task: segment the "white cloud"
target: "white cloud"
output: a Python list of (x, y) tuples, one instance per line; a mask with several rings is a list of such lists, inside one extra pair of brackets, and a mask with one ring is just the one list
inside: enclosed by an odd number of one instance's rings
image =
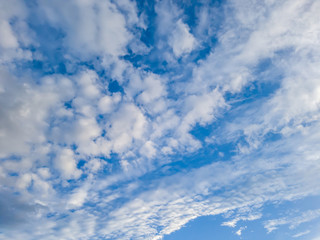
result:
[(2, 68), (0, 72), (1, 77), (0, 84), (3, 90), (0, 94), (0, 102), (2, 107), (0, 111), (1, 116), (0, 125), (1, 152), (0, 156), (5, 157), (11, 154), (21, 154), (28, 153), (32, 144), (40, 144), (46, 142), (45, 130), (48, 128), (48, 122), (49, 112), (54, 109), (66, 98), (64, 90), (60, 91), (60, 86), (66, 90), (65, 83), (69, 80), (65, 79), (60, 79), (48, 78), (42, 79), (42, 85), (36, 85), (28, 81), (16, 77), (10, 74), (7, 70)]
[(147, 122), (144, 115), (142, 113), (139, 108), (132, 104), (128, 103), (124, 103), (117, 112), (112, 115), (111, 119), (110, 126), (107, 130), (107, 135), (113, 144), (113, 151), (118, 153), (122, 153), (126, 150), (131, 146), (133, 140), (142, 140), (147, 126)]
[(75, 139), (74, 139), (77, 143), (81, 144), (83, 143), (87, 143), (91, 140), (100, 136), (101, 134), (101, 130), (96, 121), (95, 118), (91, 117), (84, 117), (78, 119), (75, 125), (74, 135)]
[(141, 155), (144, 156), (145, 156), (150, 159), (154, 157), (156, 154), (156, 150), (154, 146), (155, 144), (153, 142), (149, 141), (147, 141), (142, 147), (140, 150)]
[(166, 0), (168, 1), (162, 1), (157, 3), (155, 9), (157, 16), (157, 34), (160, 38), (156, 46), (159, 50), (159, 55), (172, 64), (176, 61), (176, 58), (179, 58), (192, 52), (198, 45), (197, 40), (190, 31), (190, 27), (183, 21), (183, 11), (172, 1)]
[(87, 197), (87, 193), (86, 189), (82, 188), (83, 189), (78, 189), (72, 194), (70, 200), (69, 198), (68, 204), (70, 208), (75, 207), (81, 207), (85, 201)]
[(224, 222), (220, 225), (222, 226), (226, 226), (231, 227), (233, 228), (236, 227), (237, 223), (240, 221), (253, 221), (258, 219), (262, 217), (262, 214), (250, 214), (247, 216), (238, 216), (233, 219), (226, 222)]
[(144, 104), (147, 104), (152, 102), (157, 99), (166, 95), (166, 91), (163, 82), (161, 82), (162, 79), (158, 76), (154, 74), (149, 74), (143, 79), (142, 86), (143, 91), (142, 92), (138, 97), (138, 101)]
[(100, 90), (97, 83), (98, 76), (97, 76), (96, 72), (95, 72), (91, 70), (87, 70), (82, 73), (77, 80), (77, 84), (79, 85), (81, 93), (80, 97), (81, 96), (87, 99), (94, 99), (99, 98), (100, 94)]
[[(319, 9), (318, 3), (305, 1), (285, 2), (267, 5), (265, 9), (261, 7), (261, 3), (253, 1), (253, 6), (249, 8), (244, 2), (232, 2), (236, 7), (236, 22), (230, 21), (229, 30), (220, 36), (221, 45), (199, 68), (194, 71), (195, 81), (190, 90), (197, 91), (210, 87), (205, 79), (213, 78), (212, 85), (223, 85), (224, 91), (239, 92), (245, 84), (254, 80), (256, 76), (248, 70), (258, 64), (262, 60), (270, 58), (283, 78), (275, 80), (266, 72), (268, 80), (260, 80), (261, 76), (257, 76), (256, 84), (269, 84), (280, 83), (279, 88), (270, 96), (250, 104), (244, 105), (239, 108), (240, 113), (245, 110), (245, 115), (239, 114), (236, 120), (226, 127), (227, 131), (222, 134), (234, 139), (239, 132), (243, 132), (246, 140), (246, 145), (239, 145), (239, 151), (249, 152), (256, 148), (262, 142), (265, 135), (271, 132), (286, 135), (303, 130), (303, 125), (315, 121), (319, 118), (318, 83), (319, 74), (314, 60), (319, 54), (318, 48), (320, 43), (315, 35), (320, 31), (314, 9)], [(230, 57), (230, 62), (221, 65), (220, 47), (225, 55)], [(239, 72), (239, 76), (224, 75), (231, 72)], [(245, 38), (235, 39), (240, 30), (245, 32), (239, 35)], [(254, 11), (248, 19), (248, 11)], [(228, 49), (237, 49), (230, 53)], [(216, 63), (218, 67), (222, 66), (222, 69), (215, 68)]]
[(241, 227), (237, 232), (236, 230), (236, 235), (241, 236), (242, 235), (242, 231), (246, 229), (246, 227)]
[(269, 233), (277, 229), (279, 226), (284, 225), (289, 225), (289, 228), (292, 229), (296, 228), (298, 226), (303, 223), (309, 222), (320, 217), (320, 209), (317, 209), (313, 210), (309, 210), (302, 213), (298, 216), (288, 217), (270, 220), (266, 221), (264, 225), (268, 232)]
[(25, 48), (37, 44), (33, 36), (33, 33), (27, 24), (28, 10), (24, 2), (20, 0), (16, 0), (10, 1), (0, 0), (0, 33), (1, 37), (0, 42), (0, 49), (1, 53), (0, 60), (0, 64), (10, 66), (16, 60), (33, 60), (33, 54), (30, 50)]
[(75, 179), (79, 178), (81, 174), (81, 170), (77, 169), (76, 161), (75, 156), (72, 150), (70, 149), (62, 149), (55, 159), (55, 167), (60, 171), (62, 179)]
[(195, 49), (196, 45), (196, 41), (192, 34), (189, 32), (190, 30), (188, 26), (179, 19), (177, 22), (172, 35), (170, 39), (169, 40), (169, 45), (171, 46), (176, 57), (180, 57), (184, 54), (190, 53), (191, 51)]
[(50, 170), (49, 168), (44, 167), (42, 168), (38, 168), (38, 170), (37, 170), (40, 176), (44, 179), (50, 178), (51, 175)]
[(220, 92), (216, 88), (212, 91), (207, 93), (203, 93), (200, 95), (192, 95), (188, 96), (185, 103), (186, 113), (183, 120), (182, 128), (191, 128), (196, 122), (203, 126), (213, 121), (215, 117), (215, 113), (217, 113), (220, 108), (225, 107), (225, 101), (223, 97)]
[(300, 232), (298, 233), (292, 236), (292, 237), (296, 238), (306, 235), (310, 233), (310, 230), (306, 230), (308, 231)]
[(181, 15), (181, 9), (179, 9), (177, 5), (172, 2), (173, 1), (165, 0), (167, 1), (158, 2), (156, 6), (155, 5), (155, 10), (157, 14), (157, 27), (160, 35), (166, 35), (171, 32), (174, 27), (173, 23), (178, 20), (180, 15)]
[(121, 95), (118, 93), (116, 93), (111, 96), (107, 95), (103, 96), (99, 101), (98, 105), (99, 109), (102, 114), (112, 113), (115, 107), (115, 105), (121, 101)]
[(1, 36), (0, 42), (0, 46), (3, 48), (17, 48), (19, 45), (16, 37), (15, 37), (10, 25), (7, 21), (3, 21), (3, 19), (0, 23), (0, 33), (2, 37)]
[(32, 179), (32, 175), (30, 174), (24, 174), (21, 176), (20, 177), (17, 182), (17, 187), (21, 189), (26, 189), (31, 183)]
[[(78, 1), (74, 0), (69, 2), (59, 1), (52, 2), (42, 1), (39, 2), (39, 11), (43, 12), (43, 17), (47, 19), (51, 25), (57, 28), (61, 28), (66, 34), (65, 41), (66, 46), (76, 56), (80, 56), (86, 58), (96, 55), (105, 55), (118, 56), (127, 53), (125, 48), (132, 36), (126, 27), (126, 20), (115, 4), (109, 1), (89, 0), (91, 1)], [(129, 21), (132, 23), (136, 22), (137, 16), (134, 7), (129, 7), (130, 17)], [(119, 6), (124, 6), (120, 2)]]
[[(266, 202), (281, 201), (299, 199), (309, 195), (319, 194), (320, 190), (316, 185), (319, 166), (317, 158), (313, 158), (308, 153), (312, 152), (315, 146), (309, 145), (308, 139), (311, 135), (304, 135), (303, 139), (299, 137), (294, 137), (265, 146), (257, 156), (251, 156), (249, 160), (246, 155), (238, 156), (231, 162), (218, 162), (208, 165), (185, 174), (179, 174), (159, 180), (158, 186), (140, 194), (111, 214), (112, 218), (108, 220), (112, 223), (109, 228), (102, 231), (113, 237), (121, 229), (125, 229), (124, 236), (139, 237), (143, 238), (155, 234), (155, 230), (152, 226), (162, 229), (155, 236), (170, 233), (181, 228), (186, 222), (199, 216), (225, 213), (231, 210), (241, 210), (242, 214), (255, 208), (259, 208)], [(257, 220), (261, 215), (249, 215), (240, 215), (242, 220)], [(282, 146), (282, 157), (280, 161), (277, 154), (270, 158), (270, 153), (274, 153), (278, 146)], [(292, 147), (296, 141), (305, 143), (300, 148), (293, 151)], [(299, 224), (306, 220), (296, 219)], [(320, 137), (315, 132), (314, 136)], [(305, 161), (300, 161), (301, 157)], [(295, 174), (291, 175), (294, 170)]]

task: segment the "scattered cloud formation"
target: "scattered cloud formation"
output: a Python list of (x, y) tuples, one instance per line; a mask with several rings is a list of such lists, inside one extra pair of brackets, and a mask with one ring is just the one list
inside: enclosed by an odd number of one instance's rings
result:
[[(164, 239), (198, 217), (218, 214), (224, 219), (216, 225), (229, 230), (233, 235), (254, 239), (252, 221), (264, 227), (268, 238), (275, 232), (296, 238), (307, 236), (316, 239), (318, 232), (302, 223), (319, 224), (320, 210), (312, 204), (306, 211), (304, 202), (320, 196), (320, 149), (320, 71), (318, 66), (320, 53), (320, 2), (315, 0), (265, 1), (252, 0), (200, 1), (110, 1), (92, 0), (50, 1), (0, 0), (0, 239)], [(300, 203), (291, 208), (289, 217), (286, 204)]]

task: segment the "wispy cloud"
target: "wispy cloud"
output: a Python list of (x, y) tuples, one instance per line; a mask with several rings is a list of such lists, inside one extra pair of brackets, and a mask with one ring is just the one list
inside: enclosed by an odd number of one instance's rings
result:
[[(320, 217), (320, 210), (318, 209), (314, 210), (311, 210), (301, 213), (301, 215), (288, 218), (283, 218), (271, 220), (268, 220), (264, 225), (268, 232), (271, 232), (279, 227), (279, 226), (284, 225), (289, 225), (289, 228), (293, 229), (300, 225), (301, 224), (307, 222), (309, 222)], [(308, 232), (301, 235), (299, 236), (301, 236), (308, 233)]]
[(301, 232), (294, 235), (292, 237), (296, 238), (306, 235), (310, 233), (310, 230), (306, 230), (308, 231)]

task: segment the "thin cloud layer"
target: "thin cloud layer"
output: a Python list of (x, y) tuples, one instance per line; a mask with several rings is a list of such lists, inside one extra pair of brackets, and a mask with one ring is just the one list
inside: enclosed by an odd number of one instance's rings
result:
[(235, 237), (253, 239), (258, 237), (249, 234), (260, 231), (251, 224), (256, 222), (270, 240), (276, 233), (295, 238), (318, 239), (319, 207), (308, 202), (320, 196), (319, 122), (320, 116), (320, 71), (318, 66), (320, 53), (320, 2), (315, 0), (273, 1), (187, 1), (105, 1), (95, 0), (49, 1), (0, 0), (0, 232), (0, 239), (165, 239), (197, 218), (210, 215), (218, 215), (225, 219), (216, 225), (229, 229)]

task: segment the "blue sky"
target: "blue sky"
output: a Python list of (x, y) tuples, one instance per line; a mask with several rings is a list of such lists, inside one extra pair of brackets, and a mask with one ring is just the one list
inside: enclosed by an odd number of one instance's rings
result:
[(278, 240), (282, 239), (320, 240), (320, 72), (319, 67), (320, 45), (320, 2), (316, 0), (224, 0), (220, 1), (162, 0), (155, 1), (113, 0), (0, 0), (0, 239), (49, 240), (109, 239), (198, 240), (228, 239), (251, 240), (259, 239)]

